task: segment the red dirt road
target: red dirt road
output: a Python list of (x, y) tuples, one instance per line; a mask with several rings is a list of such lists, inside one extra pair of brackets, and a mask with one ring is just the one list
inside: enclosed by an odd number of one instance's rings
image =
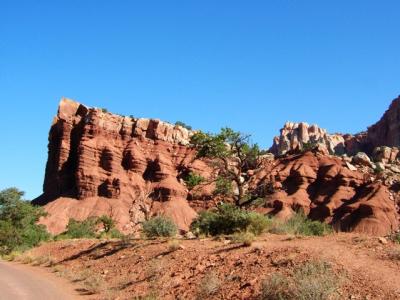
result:
[(68, 284), (63, 280), (38, 268), (1, 261), (0, 262), (0, 300), (68, 300), (81, 299), (73, 287)]

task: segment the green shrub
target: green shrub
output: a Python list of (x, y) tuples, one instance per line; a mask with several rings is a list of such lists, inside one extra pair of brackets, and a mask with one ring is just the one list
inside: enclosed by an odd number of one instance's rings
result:
[(58, 238), (62, 239), (66, 239), (89, 238), (96, 238), (96, 225), (98, 224), (98, 220), (96, 217), (92, 217), (82, 221), (78, 221), (74, 219), (70, 219), (65, 232), (58, 236)]
[(205, 179), (202, 176), (192, 172), (189, 173), (189, 174), (184, 180), (189, 190), (191, 190), (195, 187), (203, 182), (204, 182)]
[(38, 245), (42, 241), (48, 240), (51, 236), (43, 225), (38, 225), (37, 223), (41, 217), (47, 215), (42, 208), (33, 206), (29, 202), (22, 199), (24, 193), (15, 188), (11, 188), (0, 191), (0, 255), (8, 254), (14, 251), (22, 251)]
[(218, 177), (215, 183), (216, 187), (214, 191), (215, 196), (216, 195), (231, 196), (232, 194), (233, 189), (231, 180), (225, 178), (220, 176), (221, 177)]
[(175, 126), (180, 126), (189, 130), (192, 130), (192, 126), (190, 126), (184, 123), (185, 122), (178, 121), (176, 123), (175, 121)]
[(257, 213), (245, 211), (231, 204), (220, 204), (213, 210), (200, 212), (199, 216), (195, 219), (191, 225), (191, 231), (197, 234), (211, 235), (213, 236), (221, 234), (231, 234), (242, 231), (249, 231), (256, 235), (260, 234), (267, 229), (269, 223), (267, 218)]
[(105, 215), (101, 215), (97, 220), (97, 223), (101, 223), (103, 228), (104, 232), (108, 233), (110, 231), (115, 228), (115, 221), (110, 217)]
[(323, 236), (332, 233), (333, 231), (331, 226), (327, 224), (317, 221), (313, 221), (309, 219), (302, 213), (296, 213), (293, 217), (285, 222), (281, 223), (277, 222), (275, 226), (271, 231), (274, 233), (291, 234), (295, 235), (312, 236)]
[(273, 220), (261, 214), (253, 212), (249, 212), (248, 215), (249, 224), (247, 228), (247, 230), (257, 236), (260, 235), (265, 232), (269, 229), (273, 227)]
[(106, 232), (105, 231), (100, 234), (100, 238), (107, 239), (122, 239), (124, 238), (124, 234), (120, 232), (117, 228), (113, 228)]
[(105, 238), (118, 239), (123, 237), (123, 235), (115, 226), (115, 222), (110, 216), (103, 215), (99, 217), (90, 217), (83, 221), (79, 221), (74, 219), (70, 219), (67, 226), (66, 231), (59, 235), (54, 239), (58, 240), (68, 239), (89, 238)]
[(177, 227), (173, 220), (165, 216), (158, 216), (156, 217), (149, 219), (151, 220), (145, 221), (142, 225), (142, 229), (145, 236), (149, 238), (160, 237), (172, 237), (176, 235), (177, 231)]

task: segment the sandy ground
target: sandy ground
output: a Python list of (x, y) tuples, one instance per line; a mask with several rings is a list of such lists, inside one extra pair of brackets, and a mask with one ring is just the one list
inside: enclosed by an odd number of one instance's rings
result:
[(0, 300), (65, 300), (81, 299), (77, 291), (73, 288), (71, 284), (64, 280), (39, 268), (15, 263), (0, 261)]
[(262, 282), (277, 272), (288, 275), (298, 266), (311, 261), (325, 261), (332, 265), (332, 272), (340, 274), (341, 278), (339, 299), (400, 299), (400, 246), (391, 242), (377, 238), (352, 234), (335, 234), (324, 237), (307, 237), (299, 238), (288, 236), (267, 234), (260, 237), (249, 247), (231, 243), (226, 239), (182, 240), (174, 242), (162, 240), (142, 240), (118, 241), (80, 240), (52, 242), (35, 249), (27, 254), (35, 259), (45, 257), (52, 262), (49, 270), (69, 279), (90, 295), (90, 299), (143, 299), (152, 295), (158, 297), (146, 299), (196, 299), (200, 289), (210, 277), (219, 282), (215, 293), (210, 294), (206, 299), (259, 299)]

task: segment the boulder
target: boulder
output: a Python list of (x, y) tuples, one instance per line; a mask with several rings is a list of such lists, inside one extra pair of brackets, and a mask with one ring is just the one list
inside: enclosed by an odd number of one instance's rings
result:
[(374, 161), (379, 162), (385, 163), (386, 164), (395, 162), (398, 158), (399, 150), (397, 147), (393, 147), (381, 146), (383, 147), (378, 147), (374, 149), (373, 153), (373, 157)]
[(366, 153), (360, 152), (353, 156), (352, 162), (355, 164), (361, 165), (363, 166), (372, 167), (372, 163), (369, 157)]

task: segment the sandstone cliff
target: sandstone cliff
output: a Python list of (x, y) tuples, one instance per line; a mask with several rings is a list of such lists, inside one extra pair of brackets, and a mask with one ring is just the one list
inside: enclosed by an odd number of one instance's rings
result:
[(43, 190), (44, 194), (33, 202), (45, 206), (50, 215), (44, 222), (54, 232), (62, 232), (70, 216), (81, 220), (91, 215), (112, 214), (119, 222), (120, 229), (129, 230), (134, 229), (144, 218), (149, 209), (152, 213), (161, 211), (171, 216), (182, 229), (186, 229), (196, 214), (186, 201), (188, 192), (179, 176), (192, 170), (201, 173), (207, 170), (207, 165), (200, 161), (194, 161), (195, 153), (188, 146), (191, 132), (184, 128), (153, 119), (138, 119), (111, 114), (96, 108), (90, 108), (68, 99), (62, 99), (59, 106), (58, 113), (53, 122), (49, 136), (49, 151)]
[[(137, 232), (142, 221), (151, 215), (162, 213), (172, 217), (182, 231), (186, 231), (199, 209), (207, 209), (215, 204), (212, 193), (214, 184), (208, 183), (189, 192), (183, 180), (188, 173), (194, 172), (208, 178), (214, 174), (210, 162), (196, 159), (196, 153), (189, 145), (191, 132), (184, 128), (153, 119), (139, 119), (112, 114), (97, 108), (90, 108), (68, 99), (62, 99), (49, 134), (48, 159), (42, 195), (33, 202), (44, 206), (50, 215), (42, 221), (54, 234), (64, 230), (69, 218), (82, 219), (97, 215), (111, 215), (117, 222), (119, 228), (126, 232)], [(254, 196), (264, 198), (265, 204), (260, 208), (263, 212), (287, 219), (294, 211), (302, 209), (310, 218), (330, 223), (338, 230), (353, 231), (382, 235), (397, 230), (399, 226), (398, 201), (398, 179), (391, 174), (400, 170), (395, 165), (388, 166), (381, 177), (375, 175), (370, 162), (356, 167), (351, 164), (351, 159), (346, 156), (340, 158), (329, 154), (353, 154), (365, 149), (371, 149), (377, 145), (398, 145), (399, 127), (397, 123), (400, 99), (396, 99), (379, 123), (369, 128), (368, 132), (356, 135), (331, 135), (317, 126), (304, 123), (287, 123), (271, 149), (275, 153), (283, 156), (276, 159), (267, 155), (262, 162), (262, 167), (242, 175), (251, 177), (248, 189)], [(394, 148), (380, 147), (373, 151), (376, 163), (383, 169), (388, 164), (396, 163), (399, 150)], [(309, 144), (318, 144), (312, 151), (298, 152)]]
[(368, 132), (367, 133), (368, 137), (368, 141), (371, 145), (371, 148), (374, 148), (378, 146), (390, 146), (388, 147), (400, 146), (400, 96), (392, 102), (389, 108), (385, 113), (379, 122), (368, 128)]
[(281, 130), (280, 135), (274, 138), (270, 151), (276, 155), (283, 155), (290, 152), (302, 150), (308, 145), (319, 145), (326, 148), (329, 153), (340, 155), (344, 154), (353, 155), (360, 151), (365, 152), (371, 155), (376, 147), (383, 146), (395, 147), (400, 146), (400, 97), (392, 101), (389, 108), (383, 116), (381, 120), (374, 125), (368, 128), (366, 132), (359, 133), (354, 135), (350, 134), (329, 134), (326, 130), (321, 128), (317, 125), (310, 125), (303, 122), (299, 123), (287, 122)]

